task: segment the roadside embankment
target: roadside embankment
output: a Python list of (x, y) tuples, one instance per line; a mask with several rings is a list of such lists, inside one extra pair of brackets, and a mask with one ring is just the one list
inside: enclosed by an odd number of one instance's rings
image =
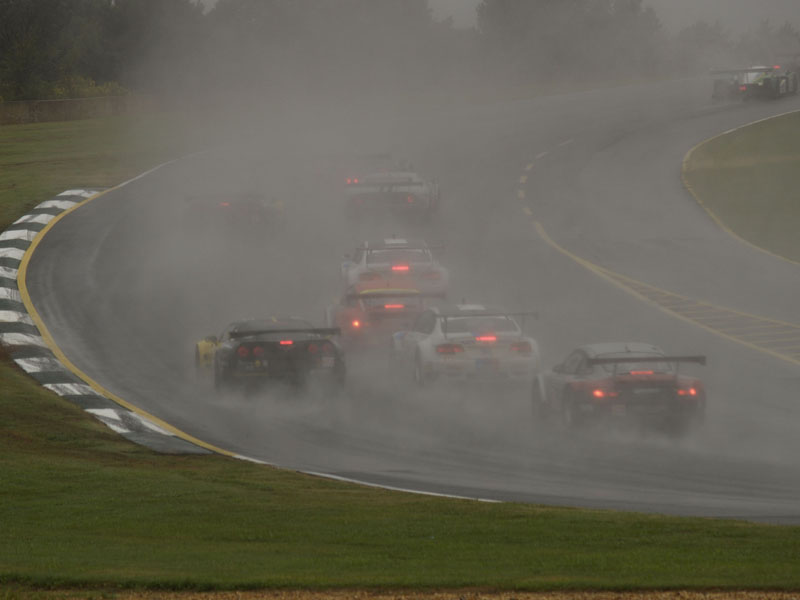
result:
[(761, 121), (724, 133), (697, 146), (688, 153), (684, 161), (683, 176), (686, 186), (717, 223), (734, 235), (764, 250), (794, 261), (800, 261), (800, 111)]

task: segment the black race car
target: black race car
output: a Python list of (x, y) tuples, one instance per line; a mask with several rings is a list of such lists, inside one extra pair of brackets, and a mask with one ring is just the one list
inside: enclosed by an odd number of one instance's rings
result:
[(534, 416), (541, 421), (557, 415), (565, 427), (574, 428), (592, 423), (618, 421), (643, 425), (671, 433), (682, 433), (704, 420), (706, 395), (703, 383), (698, 378), (678, 374), (681, 363), (697, 363), (705, 366), (705, 356), (668, 356), (655, 345), (640, 343), (598, 343), (578, 347), (559, 365), (537, 377), (532, 389)]
[(234, 386), (249, 388), (268, 381), (282, 381), (301, 388), (310, 378), (318, 378), (334, 386), (341, 386), (344, 382), (346, 372), (344, 354), (336, 338), (339, 333), (339, 328), (315, 328), (305, 320), (289, 317), (239, 322), (225, 333), (225, 338), (221, 340), (206, 338), (206, 342), (214, 343), (213, 364), (214, 387), (218, 390)]
[(735, 70), (721, 70), (712, 72), (716, 77), (713, 82), (712, 101), (716, 103), (728, 101), (748, 101), (756, 99), (774, 99), (784, 96), (798, 93), (798, 73), (792, 68), (784, 68), (779, 65), (772, 66), (756, 66), (748, 68)]

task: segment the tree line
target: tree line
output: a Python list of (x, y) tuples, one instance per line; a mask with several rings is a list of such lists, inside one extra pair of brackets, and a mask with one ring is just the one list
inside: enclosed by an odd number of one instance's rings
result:
[(286, 90), (312, 94), (334, 89), (369, 91), (415, 90), (460, 80), (504, 83), (659, 76), (698, 73), (713, 67), (731, 67), (773, 60), (784, 54), (800, 53), (800, 33), (790, 24), (757, 23), (744, 35), (734, 36), (718, 23), (699, 22), (672, 36), (666, 33), (655, 11), (640, 0), (483, 0), (477, 10), (477, 27), (471, 30), (456, 30), (450, 21), (435, 21), (426, 0), (219, 0), (209, 11), (197, 0), (0, 0), (0, 95), (5, 101), (121, 94), (127, 91), (203, 94), (211, 90), (255, 91)]

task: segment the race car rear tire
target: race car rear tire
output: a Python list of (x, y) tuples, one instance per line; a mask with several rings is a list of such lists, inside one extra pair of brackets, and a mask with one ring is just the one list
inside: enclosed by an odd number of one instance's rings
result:
[(543, 393), (541, 383), (539, 379), (535, 378), (532, 384), (531, 399), (532, 415), (535, 422), (546, 421), (550, 416), (550, 410)]
[(421, 358), (418, 354), (414, 361), (414, 365), (413, 376), (414, 382), (418, 388), (423, 388), (428, 386), (432, 380), (431, 376), (425, 373)]

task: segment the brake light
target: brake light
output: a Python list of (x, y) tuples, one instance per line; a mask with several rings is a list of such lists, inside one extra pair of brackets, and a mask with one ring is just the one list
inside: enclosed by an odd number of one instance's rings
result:
[(402, 309), (406, 306), (402, 304), (384, 304), (384, 308), (387, 309)]
[(289, 346), (293, 345), (293, 340), (280, 340), (279, 344), (282, 346)]
[(524, 341), (520, 342), (516, 342), (511, 344), (511, 348), (512, 352), (516, 352), (523, 355), (530, 355), (532, 352), (532, 347), (530, 343), (531, 342)]
[(440, 344), (436, 346), (436, 352), (439, 354), (451, 355), (465, 352), (464, 349), (460, 344), (445, 343), (447, 344)]
[(415, 201), (413, 196), (409, 195), (408, 197), (407, 195), (407, 202), (410, 203), (414, 203)]
[(391, 267), (392, 271), (401, 272), (406, 272), (410, 270), (410, 269), (409, 265), (394, 265)]
[(360, 328), (361, 324), (362, 323), (358, 320), (354, 320), (350, 323), (352, 327), (357, 329)]
[(313, 343), (312, 343), (307, 346), (307, 349), (310, 354), (314, 354), (317, 353), (318, 349), (317, 345)]
[(359, 179), (357, 178), (353, 178), (350, 177), (346, 178), (346, 184), (349, 185), (353, 184), (357, 184), (359, 183)]
[(239, 346), (237, 350), (237, 355), (241, 358), (245, 358), (249, 356), (250, 352), (249, 348), (245, 346)]
[(777, 70), (781, 69), (781, 66), (779, 65), (775, 65), (774, 64), (773, 69)]
[(592, 390), (592, 396), (597, 399), (601, 399), (611, 397), (616, 397), (619, 395), (616, 391), (600, 388), (596, 388)]
[(747, 91), (747, 86), (745, 85), (740, 85), (739, 88), (739, 90), (743, 92)]
[(220, 202), (219, 205), (221, 207), (228, 207), (230, 206), (230, 202), (226, 201), (222, 201), (224, 202)]
[(494, 335), (480, 335), (482, 336), (477, 336), (476, 335), (475, 340), (479, 342), (483, 342), (492, 343), (497, 341), (497, 337)]
[(696, 396), (697, 394), (697, 389), (693, 387), (688, 387), (690, 388), (679, 388), (677, 392), (679, 396)]
[(257, 346), (252, 348), (252, 352), (253, 356), (258, 357), (260, 357), (264, 355), (264, 348), (260, 346)]
[(326, 342), (322, 344), (321, 349), (322, 353), (327, 354), (333, 354), (334, 352), (334, 348), (333, 344), (329, 342)]
[(630, 371), (629, 374), (632, 375), (653, 375), (655, 371), (649, 370), (639, 370), (637, 371)]

